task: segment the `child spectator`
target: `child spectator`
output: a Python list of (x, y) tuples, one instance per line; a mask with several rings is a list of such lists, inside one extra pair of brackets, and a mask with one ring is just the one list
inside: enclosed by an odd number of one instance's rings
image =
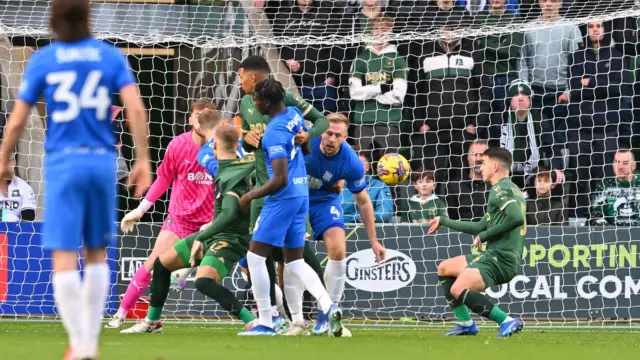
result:
[(561, 196), (552, 196), (552, 191), (555, 187), (556, 173), (545, 167), (539, 167), (534, 178), (535, 190), (535, 195), (528, 198), (526, 202), (527, 207), (526, 220), (528, 225), (563, 225), (567, 218), (564, 203)]
[(405, 207), (409, 210), (401, 216), (403, 222), (418, 223), (425, 223), (437, 216), (446, 216), (446, 203), (435, 194), (436, 185), (434, 171), (421, 171), (412, 173), (412, 182), (417, 194), (406, 200), (409, 204)]
[[(366, 189), (371, 199), (374, 208), (374, 212), (376, 223), (390, 222), (394, 214), (394, 204), (389, 186), (380, 180), (371, 176), (371, 157), (367, 154), (361, 151), (360, 158), (364, 167), (366, 175)], [(356, 223), (360, 222), (360, 215), (353, 195), (346, 187), (342, 192), (342, 203), (343, 215), (345, 223)]]

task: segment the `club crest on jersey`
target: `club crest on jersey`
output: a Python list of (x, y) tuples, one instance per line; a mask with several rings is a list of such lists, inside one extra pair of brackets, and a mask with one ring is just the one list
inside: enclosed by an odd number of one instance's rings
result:
[(10, 196), (15, 197), (20, 197), (20, 190), (18, 189), (16, 189), (12, 191), (12, 195)]
[(323, 180), (326, 182), (330, 182), (333, 177), (333, 173), (332, 175), (329, 171), (326, 171), (323, 176)]

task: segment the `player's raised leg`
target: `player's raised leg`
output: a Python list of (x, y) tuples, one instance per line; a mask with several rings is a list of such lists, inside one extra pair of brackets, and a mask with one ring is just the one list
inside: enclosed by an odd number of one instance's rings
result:
[[(478, 255), (460, 275), (456, 280), (451, 288), (451, 294), (454, 299), (465, 305), (472, 311), (477, 314), (496, 322), (500, 327), (499, 337), (508, 337), (523, 330), (523, 325), (520, 320), (512, 318), (490, 300), (487, 295), (481, 293), (488, 287), (502, 283), (503, 282), (494, 280), (501, 275), (494, 275), (500, 269), (494, 264), (496, 261), (489, 258), (493, 255), (489, 254)], [(486, 277), (488, 283), (484, 282)]]
[(472, 319), (468, 307), (452, 296), (451, 289), (456, 279), (462, 272), (466, 268), (467, 264), (465, 256), (458, 256), (453, 258), (445, 260), (438, 265), (438, 273), (439, 283), (442, 287), (444, 292), (445, 298), (451, 307), (453, 313), (457, 321), (456, 327), (444, 335), (448, 336), (453, 336), (478, 335), (478, 327)]
[(191, 249), (186, 245), (194, 240), (197, 234), (193, 234), (177, 243), (168, 249), (158, 257), (155, 258), (153, 269), (153, 278), (150, 285), (150, 303), (149, 309), (145, 318), (129, 328), (121, 331), (121, 333), (161, 333), (163, 329), (160, 321), (163, 308), (169, 292), (172, 271), (174, 271), (188, 267), (183, 260), (184, 256), (188, 258)]
[[(152, 271), (154, 271), (156, 259), (180, 240), (178, 236), (173, 232), (162, 230), (155, 242), (153, 250), (143, 265), (137, 270), (128, 286), (117, 312), (105, 327), (112, 328), (119, 328), (125, 320), (128, 312), (136, 303), (149, 286), (152, 280)], [(169, 279), (170, 282), (170, 274)]]
[(250, 310), (243, 306), (233, 293), (221, 284), (222, 280), (226, 277), (238, 259), (239, 255), (231, 250), (221, 249), (205, 255), (201, 262), (197, 271), (195, 285), (197, 290), (203, 294), (213, 299), (218, 303), (233, 316), (242, 321), (247, 329), (250, 329), (257, 325), (257, 321)]

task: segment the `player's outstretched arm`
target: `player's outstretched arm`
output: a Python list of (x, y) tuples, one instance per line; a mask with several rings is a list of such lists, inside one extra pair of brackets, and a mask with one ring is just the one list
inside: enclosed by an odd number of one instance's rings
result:
[[(17, 142), (22, 131), (24, 129), (27, 118), (32, 106), (22, 100), (17, 100), (14, 106), (14, 108), (8, 120), (4, 130), (4, 137), (2, 143), (2, 151), (0, 154), (0, 176), (6, 180), (10, 180), (11, 176), (11, 172), (9, 168), (9, 162), (11, 158), (11, 155), (15, 149)], [(8, 186), (7, 182), (3, 181), (2, 180), (0, 187), (3, 193), (7, 196)]]
[(274, 176), (262, 186), (246, 193), (240, 200), (240, 209), (243, 211), (248, 211), (250, 203), (253, 199), (261, 198), (275, 193), (288, 184), (288, 161), (286, 157), (280, 157), (271, 160), (270, 164), (271, 164), (273, 170)]
[[(502, 211), (504, 212), (505, 216), (504, 220), (497, 225), (489, 229), (483, 231), (478, 234), (478, 236), (482, 242), (490, 241), (521, 226), (525, 225), (525, 214), (517, 203), (518, 202), (513, 201), (506, 206)], [(526, 231), (526, 228), (522, 229)]]
[(196, 240), (201, 241), (205, 239), (210, 238), (222, 231), (235, 220), (240, 212), (239, 203), (240, 197), (234, 192), (229, 191), (223, 196), (222, 203), (222, 210), (208, 227), (197, 235)]
[(366, 189), (358, 193), (354, 194), (357, 206), (359, 210), (360, 216), (369, 237), (371, 246), (376, 256), (376, 260), (379, 262), (385, 259), (386, 251), (383, 245), (378, 240), (375, 225), (375, 217), (373, 204), (366, 190)]
[(486, 217), (483, 217), (480, 221), (476, 222), (470, 221), (464, 221), (452, 220), (446, 217), (437, 217), (428, 222), (431, 226), (428, 233), (430, 234), (436, 231), (440, 225), (448, 227), (454, 230), (473, 235), (477, 235), (481, 232), (485, 230), (487, 226)]
[(140, 97), (137, 85), (130, 84), (120, 89), (121, 98), (125, 106), (130, 127), (134, 140), (135, 152), (136, 160), (128, 180), (128, 186), (135, 185), (136, 189), (134, 195), (139, 198), (148, 190), (152, 183), (151, 167), (147, 141), (148, 135), (147, 114), (143, 103)]

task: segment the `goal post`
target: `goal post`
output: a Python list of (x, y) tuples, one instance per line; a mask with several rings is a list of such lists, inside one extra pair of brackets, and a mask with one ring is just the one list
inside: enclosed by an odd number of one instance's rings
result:
[[(481, 122), (484, 118), (500, 130), (489, 144), (509, 148), (516, 157), (538, 160), (563, 173), (550, 175), (551, 181), (564, 176), (564, 183), (555, 185), (549, 202), (537, 204), (533, 165), (523, 167), (531, 215), (543, 224), (553, 211), (561, 216), (560, 222), (528, 226), (521, 271), (510, 283), (486, 291), (506, 312), (526, 319), (527, 326), (632, 327), (640, 317), (640, 226), (640, 186), (607, 187), (598, 194), (605, 204), (595, 210), (595, 186), (605, 175), (615, 177), (609, 145), (585, 150), (583, 143), (597, 143), (613, 136), (599, 121), (629, 122), (629, 130), (640, 105), (637, 83), (640, 3), (613, 0), (585, 1), (562, 10), (557, 21), (537, 22), (537, 10), (514, 6), (518, 1), (503, 0), (513, 21), (494, 25), (478, 20), (487, 13), (471, 12), (477, 2), (484, 12), (494, 1), (450, 1), (460, 8), (438, 9), (439, 1), (359, 1), (315, 0), (316, 18), (296, 8), (295, 2), (240, 0), (236, 1), (106, 0), (91, 2), (95, 35), (122, 49), (128, 57), (150, 115), (150, 142), (154, 170), (159, 164), (170, 140), (186, 130), (192, 101), (211, 98), (230, 124), (237, 115), (242, 94), (238, 72), (239, 63), (249, 55), (262, 55), (268, 60), (273, 76), (287, 88), (321, 109), (348, 114), (352, 129), (393, 112), (399, 113), (400, 153), (409, 158), (414, 176), (422, 168), (436, 172), (386, 189), (380, 183), (370, 190), (378, 211), (377, 235), (389, 252), (386, 263), (373, 263), (366, 231), (358, 222), (347, 224), (347, 285), (341, 306), (354, 325), (444, 325), (454, 319), (438, 284), (437, 263), (453, 256), (471, 253), (472, 236), (441, 229), (435, 236), (426, 235), (426, 222), (434, 210), (426, 205), (432, 194), (422, 194), (417, 182), (436, 176), (434, 194), (446, 203), (445, 212), (452, 218), (477, 219), (484, 214), (489, 188), (478, 178), (476, 155), (468, 146), (484, 136)], [(40, 249), (41, 223), (0, 224), (0, 318), (39, 320), (57, 318), (51, 291), (50, 254)], [(6, 112), (11, 111), (27, 61), (34, 50), (52, 40), (47, 26), (48, 2), (20, 0), (0, 3), (0, 68)], [(131, 234), (119, 234), (117, 246), (109, 249), (112, 286), (106, 315), (112, 315), (131, 278), (149, 254), (167, 213), (168, 193), (160, 199)], [(548, 51), (558, 45), (568, 62), (531, 69), (529, 82), (515, 87), (530, 98), (532, 117), (512, 118), (509, 83), (518, 79), (521, 69), (510, 69), (503, 80), (486, 71), (495, 60), (498, 46), (524, 35), (523, 43), (501, 62), (521, 65), (523, 50), (534, 65), (537, 49)], [(37, 220), (41, 220), (44, 201), (43, 163), (47, 113), (41, 102), (32, 112), (18, 147), (18, 175), (29, 183), (38, 197)], [(385, 6), (386, 15), (394, 18), (394, 31), (383, 38), (396, 47), (376, 50), (360, 58), (363, 63), (382, 53), (379, 69), (361, 74), (362, 85), (391, 84), (396, 74), (407, 82), (406, 94), (391, 89), (396, 99), (378, 93), (358, 100), (350, 81), (356, 71), (355, 58), (377, 39), (369, 30), (380, 10), (371, 4)], [(216, 323), (233, 321), (215, 302), (198, 293), (191, 280), (183, 293), (170, 293), (164, 313), (166, 320), (181, 323)], [(580, 74), (570, 69), (583, 46), (590, 47), (588, 22), (603, 21), (611, 63), (596, 65), (598, 57), (584, 59)], [(557, 97), (566, 92), (570, 94), (564, 117), (553, 112), (561, 103), (534, 108), (541, 84), (536, 76), (555, 76)], [(252, 298), (242, 271), (235, 267), (223, 284), (253, 308)], [(580, 33), (543, 41), (524, 34), (560, 28), (577, 28)], [(374, 131), (357, 140), (350, 131), (349, 142), (356, 147), (364, 137), (375, 137), (381, 153), (395, 147)], [(123, 156), (130, 165), (132, 139), (125, 126), (121, 138)], [(393, 73), (384, 53), (404, 58), (405, 68)], [(136, 207), (138, 200), (121, 193), (121, 214)], [(327, 253), (322, 242), (311, 242), (323, 266)], [(585, 217), (606, 210), (606, 227)], [(141, 316), (148, 305), (145, 295), (130, 315)], [(562, 145), (562, 167), (555, 167), (554, 146)], [(356, 115), (369, 105), (387, 112)], [(565, 143), (556, 143), (556, 135), (566, 130)], [(300, 63), (300, 69), (286, 65), (290, 59)], [(639, 134), (618, 132), (618, 138)], [(553, 117), (543, 118), (546, 106)], [(539, 131), (528, 137), (529, 128)], [(590, 118), (598, 125), (585, 125)], [(550, 135), (554, 143), (543, 143)], [(631, 138), (626, 146), (637, 146)]]

